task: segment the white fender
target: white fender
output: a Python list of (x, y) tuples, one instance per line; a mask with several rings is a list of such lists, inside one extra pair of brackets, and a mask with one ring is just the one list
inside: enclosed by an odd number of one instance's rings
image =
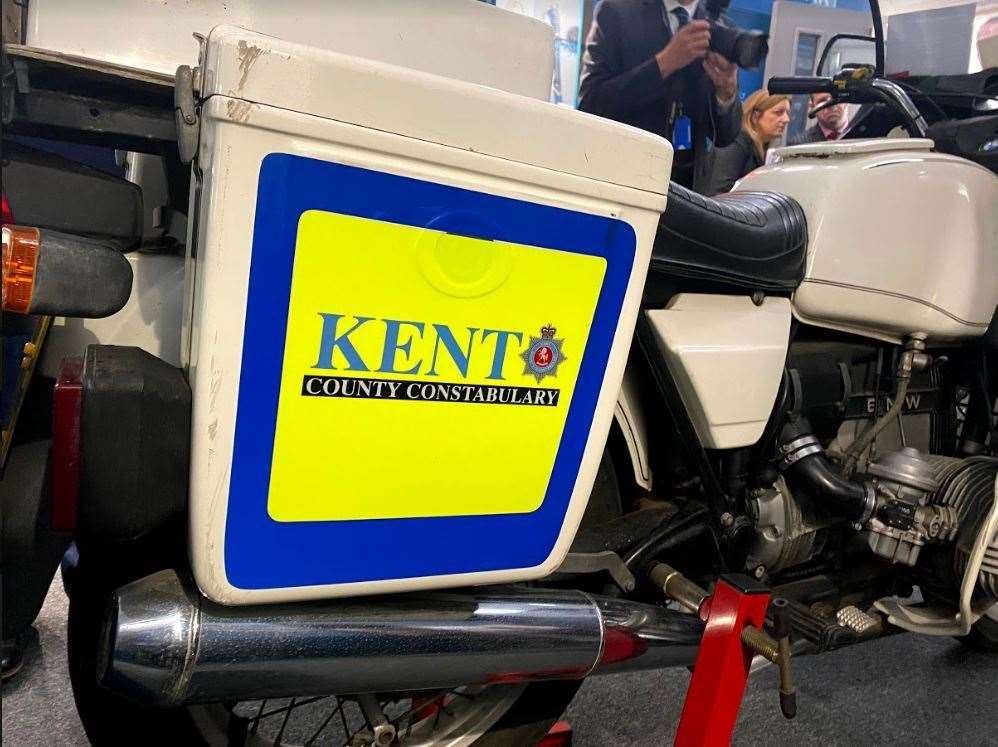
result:
[(53, 320), (43, 351), (39, 371), (42, 375), (54, 378), (58, 375), (61, 360), (68, 356), (83, 356), (90, 344), (106, 344), (136, 346), (174, 366), (180, 366), (181, 323), (184, 281), (184, 256), (130, 251), (126, 256), (131, 264), (133, 273), (132, 291), (126, 305), (114, 315), (101, 319), (70, 319), (58, 317)]
[(635, 375), (631, 368), (626, 368), (614, 413), (614, 418), (622, 433), (628, 450), (635, 483), (644, 490), (651, 490), (652, 478), (648, 455), (648, 441), (646, 423), (637, 389)]

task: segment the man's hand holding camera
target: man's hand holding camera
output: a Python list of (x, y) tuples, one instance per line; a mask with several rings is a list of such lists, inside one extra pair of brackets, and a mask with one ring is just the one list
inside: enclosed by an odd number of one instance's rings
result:
[(709, 22), (702, 20), (694, 20), (679, 28), (664, 48), (655, 55), (661, 75), (664, 79), (697, 60), (703, 60), (703, 67), (708, 76), (714, 84), (717, 97), (722, 102), (730, 101), (737, 94), (737, 66), (720, 55), (710, 50), (711, 29)]
[(704, 60), (703, 65), (705, 72), (714, 84), (718, 101), (727, 102), (733, 99), (738, 91), (737, 65), (716, 52), (709, 52)]
[(710, 37), (710, 26), (707, 21), (699, 20), (694, 20), (679, 28), (664, 48), (657, 53), (656, 58), (662, 78), (666, 78), (681, 69), (693, 62), (704, 58), (709, 51)]

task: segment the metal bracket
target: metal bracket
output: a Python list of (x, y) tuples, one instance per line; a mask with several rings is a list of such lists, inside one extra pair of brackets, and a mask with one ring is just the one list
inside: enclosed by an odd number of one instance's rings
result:
[(618, 554), (612, 551), (603, 551), (595, 553), (569, 553), (556, 571), (560, 573), (576, 573), (583, 574), (607, 571), (616, 584), (625, 592), (632, 592), (637, 584), (635, 578)]
[(369, 745), (376, 747), (387, 747), (395, 742), (397, 731), (395, 726), (388, 721), (376, 697), (371, 694), (362, 694), (357, 696), (357, 701), (370, 728), (370, 732), (356, 735), (350, 744)]
[(178, 148), (181, 161), (185, 165), (191, 163), (196, 155), (198, 142), (198, 119), (196, 107), (195, 88), (195, 81), (196, 71), (186, 65), (180, 65), (177, 70), (175, 77), (174, 94), (174, 107)]

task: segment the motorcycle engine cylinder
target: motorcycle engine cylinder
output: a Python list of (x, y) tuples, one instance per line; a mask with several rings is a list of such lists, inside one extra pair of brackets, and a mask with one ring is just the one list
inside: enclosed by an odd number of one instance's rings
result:
[[(954, 556), (954, 570), (959, 578), (964, 575), (974, 546), (987, 521), (995, 500), (995, 486), (998, 473), (998, 459), (986, 457), (975, 457), (947, 465), (940, 474), (939, 486), (928, 501), (936, 505), (950, 507), (956, 512), (959, 524)], [(987, 600), (998, 601), (998, 532), (988, 544), (978, 578), (977, 593)]]

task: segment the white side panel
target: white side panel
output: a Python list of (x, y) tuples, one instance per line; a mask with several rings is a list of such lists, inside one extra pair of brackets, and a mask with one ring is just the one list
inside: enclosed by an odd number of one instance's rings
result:
[(760, 438), (775, 403), (788, 351), (791, 316), (790, 301), (784, 298), (768, 298), (758, 307), (749, 298), (717, 295), (679, 294), (666, 309), (646, 311), (701, 442), (706, 448), (723, 449), (752, 445)]
[[(555, 570), (567, 552), (583, 515), (613, 416), (660, 211), (664, 208), (665, 196), (631, 190), (458, 149), (263, 106), (254, 106), (246, 116), (233, 117), (232, 99), (214, 95), (204, 106), (199, 162), (208, 177), (201, 195), (201, 216), (198, 224), (196, 276), (194, 280), (189, 377), (193, 392), (190, 537), (194, 575), (204, 594), (227, 605), (393, 592), (469, 584), (499, 583), (542, 577)], [(563, 526), (550, 557), (534, 568), (346, 584), (250, 590), (234, 587), (224, 575), (224, 543), (248, 281), (258, 178), (262, 159), (271, 152), (283, 152), (386, 172), (624, 220), (633, 227), (638, 238), (636, 255), (589, 438)]]
[[(794, 314), (805, 322), (896, 342), (910, 333), (923, 332), (936, 342), (968, 339), (984, 335), (998, 302), (998, 177), (983, 167), (952, 156), (926, 152), (926, 140), (818, 144), (778, 150), (780, 162), (755, 171), (738, 183), (736, 190), (773, 190), (795, 197), (803, 208), (808, 220), (809, 245), (805, 280), (794, 295)], [(912, 149), (898, 150), (905, 143), (912, 143)]]
[(162, 255), (134, 252), (126, 255), (133, 269), (132, 291), (128, 301), (121, 311), (105, 319), (69, 319), (58, 317), (54, 319), (46, 340), (39, 370), (45, 376), (56, 377), (61, 359), (70, 356), (82, 356), (89, 344), (108, 344), (139, 347), (174, 366), (180, 366), (180, 346), (183, 286), (184, 282), (184, 257), (176, 255)]
[(28, 5), (27, 45), (173, 76), (179, 65), (194, 64), (199, 52), (194, 33), (205, 35), (218, 24), (234, 24), (275, 37), (484, 85), (544, 100), (550, 97), (553, 63), (553, 33), (542, 21), (500, 10), (476, 0), (435, 0), (426, 3), (403, 0), (280, 0), (86, 0), (32, 0)]
[(633, 373), (629, 369), (625, 371), (615, 410), (614, 416), (622, 432), (628, 451), (636, 484), (647, 491), (652, 488), (652, 476), (648, 453), (647, 429), (645, 416)]

